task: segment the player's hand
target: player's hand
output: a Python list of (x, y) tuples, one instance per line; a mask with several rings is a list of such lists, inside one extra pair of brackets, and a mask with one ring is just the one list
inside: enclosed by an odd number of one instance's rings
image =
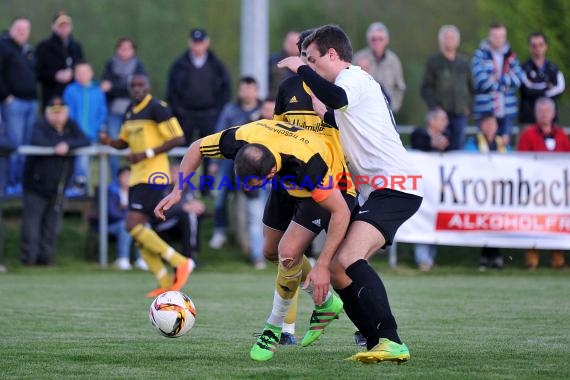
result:
[(311, 94), (311, 98), (313, 106), (313, 109), (322, 120), (327, 110), (327, 109), (323, 102), (322, 102), (313, 94)]
[(299, 67), (306, 64), (303, 61), (299, 56), (290, 56), (278, 62), (277, 65), (278, 68), (287, 68), (296, 74)]
[(178, 203), (181, 199), (181, 193), (175, 190), (171, 192), (171, 193), (161, 200), (155, 208), (154, 213), (156, 217), (162, 220), (166, 219), (165, 213), (172, 207)]
[(302, 288), (305, 289), (311, 284), (313, 285), (313, 296), (315, 305), (322, 305), (329, 290), (330, 280), (330, 275), (329, 268), (323, 265), (319, 265), (317, 262), (308, 275)]
[(110, 145), (112, 141), (112, 138), (105, 132), (100, 132), (99, 135), (100, 143), (104, 145)]
[(128, 159), (131, 164), (135, 164), (147, 158), (145, 152), (133, 153), (132, 152), (127, 155), (127, 157)]
[(54, 146), (54, 151), (56, 155), (64, 156), (65, 155), (69, 152), (69, 145), (65, 142), (61, 142)]

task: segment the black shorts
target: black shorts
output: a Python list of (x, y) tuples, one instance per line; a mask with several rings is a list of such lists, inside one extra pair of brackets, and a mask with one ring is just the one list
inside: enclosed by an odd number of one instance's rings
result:
[[(326, 232), (330, 219), (330, 212), (321, 206), (311, 198), (298, 198), (290, 196), (284, 188), (280, 187), (276, 187), (271, 190), (264, 212), (263, 218), (263, 222), (266, 226), (279, 231), (285, 231), (288, 227), (291, 221), (293, 221), (314, 233), (318, 234), (324, 229)], [(349, 210), (353, 209), (355, 202), (354, 197), (342, 193), (347, 203)]]
[(369, 223), (378, 229), (382, 234), (386, 241), (386, 245), (392, 245), (396, 233), (399, 227), (418, 210), (422, 202), (423, 198), (412, 194), (390, 189), (374, 190), (363, 205), (355, 207), (353, 211), (351, 221), (359, 220)]
[(143, 213), (151, 218), (155, 218), (154, 213), (154, 209), (156, 206), (165, 196), (164, 190), (153, 189), (149, 184), (138, 184), (129, 188), (129, 210)]

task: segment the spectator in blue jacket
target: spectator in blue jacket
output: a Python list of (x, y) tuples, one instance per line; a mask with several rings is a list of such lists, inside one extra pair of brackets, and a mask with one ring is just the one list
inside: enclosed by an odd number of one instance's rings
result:
[(488, 38), (481, 42), (479, 49), (475, 51), (471, 61), (475, 93), (473, 115), (474, 119), (479, 120), (483, 114), (492, 114), (497, 118), (498, 126), (498, 134), (505, 140), (505, 144), (509, 143), (513, 125), (518, 112), (517, 95), (517, 90), (521, 85), (524, 75), (516, 55), (512, 50), (507, 40), (507, 31), (505, 26), (501, 24), (492, 24), (489, 29)]
[[(93, 80), (93, 70), (90, 64), (84, 60), (76, 64), (75, 71), (75, 81), (65, 88), (63, 98), (64, 102), (69, 105), (69, 114), (70, 118), (77, 122), (84, 133), (92, 143), (98, 141), (100, 131), (107, 118), (107, 109), (105, 96), (97, 82)], [(89, 156), (81, 155), (76, 158), (74, 177), (74, 186), (67, 195), (84, 195), (88, 192), (89, 178)]]

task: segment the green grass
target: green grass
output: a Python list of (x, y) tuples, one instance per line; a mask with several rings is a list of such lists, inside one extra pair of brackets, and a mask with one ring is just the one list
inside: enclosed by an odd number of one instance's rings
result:
[[(403, 340), (410, 346), (412, 361), (400, 366), (390, 363), (368, 366), (342, 360), (358, 350), (352, 341), (353, 327), (345, 315), (328, 328), (327, 333), (311, 348), (285, 347), (278, 350), (275, 359), (266, 363), (252, 362), (248, 356), (254, 333), (259, 332), (271, 307), (274, 279), (273, 268), (262, 271), (246, 270), (242, 273), (217, 273), (205, 269), (192, 275), (186, 290), (196, 303), (198, 314), (196, 325), (188, 335), (177, 339), (162, 338), (151, 327), (148, 320), (149, 301), (142, 295), (155, 284), (148, 273), (56, 268), (52, 269), (23, 269), (0, 276), (0, 302), (2, 309), (0, 336), (0, 372), (3, 378), (189, 378), (196, 379), (245, 378), (276, 379), (280, 378), (361, 379), (384, 377), (395, 378), (550, 378), (570, 378), (570, 370), (566, 364), (570, 351), (570, 330), (568, 326), (570, 282), (566, 273), (550, 275), (524, 273), (469, 275), (407, 272), (403, 274), (388, 272), (384, 276)], [(297, 335), (301, 336), (306, 329), (311, 307), (308, 298), (302, 294)]]

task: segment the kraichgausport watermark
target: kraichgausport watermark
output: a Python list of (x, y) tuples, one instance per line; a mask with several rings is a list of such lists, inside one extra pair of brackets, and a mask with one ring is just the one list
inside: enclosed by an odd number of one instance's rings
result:
[[(396, 190), (417, 190), (418, 186), (417, 182), (423, 175), (384, 175), (368, 176), (360, 175), (354, 176), (346, 172), (339, 173), (335, 176), (331, 175), (323, 177), (317, 176), (303, 176), (299, 178), (289, 175), (270, 178), (261, 178), (257, 176), (231, 177), (223, 175), (216, 184), (216, 177), (211, 175), (198, 175), (194, 171), (185, 176), (183, 172), (178, 172), (175, 182), (165, 172), (154, 172), (148, 178), (148, 185), (155, 190), (165, 190), (174, 182), (178, 189), (182, 190), (186, 187), (191, 190), (242, 190), (249, 191), (257, 189), (281, 188), (287, 191), (301, 190), (312, 191), (317, 189), (328, 190), (335, 187), (343, 191), (354, 189), (358, 191), (361, 186), (370, 185), (375, 191), (388, 188)], [(257, 184), (254, 186), (249, 186), (252, 182)]]

